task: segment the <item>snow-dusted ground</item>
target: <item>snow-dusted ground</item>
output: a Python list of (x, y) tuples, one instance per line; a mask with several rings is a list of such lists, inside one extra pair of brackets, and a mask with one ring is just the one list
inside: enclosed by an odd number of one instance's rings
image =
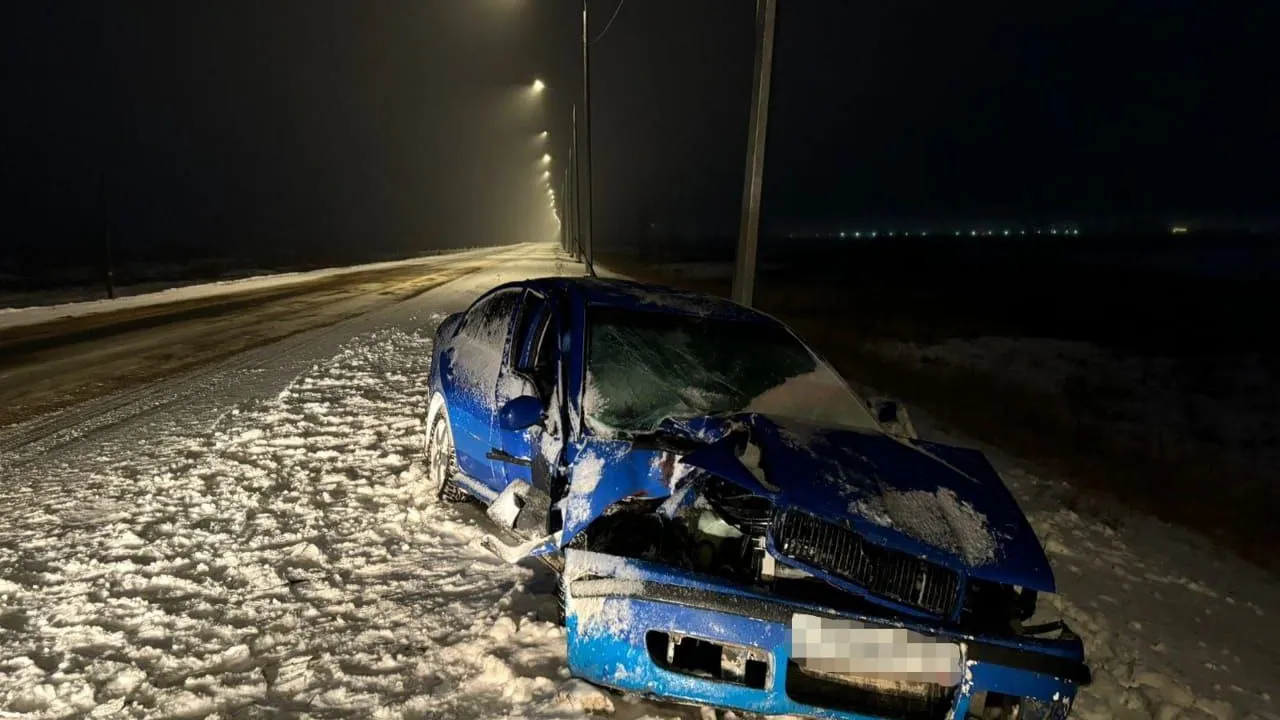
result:
[[(77, 317), (199, 299), (204, 299), (299, 284), (352, 273), (410, 267), (435, 263), (436, 256), (425, 256), (419, 258), (299, 272), (278, 273), (206, 283), (159, 289), (153, 283), (146, 286), (147, 292), (132, 294), (128, 288), (122, 288), (123, 296), (111, 300), (105, 299), (84, 300), (43, 305), (30, 302), (38, 295), (8, 295), (0, 299), (7, 307), (0, 306), (0, 330), (43, 323), (62, 318)], [(488, 253), (489, 249), (451, 253), (452, 257), (460, 258)]]
[(1087, 660), (1093, 671), (1094, 683), (1079, 695), (1072, 717), (1181, 719), (1228, 718), (1280, 719), (1280, 584), (1260, 570), (1216, 548), (1207, 539), (1116, 507), (1078, 507), (1074, 491), (1064, 481), (1036, 475), (1026, 464), (999, 451), (960, 438), (913, 409), (913, 421), (923, 438), (982, 448), (1019, 501), (1048, 552), (1060, 590), (1056, 601), (1069, 623), (1085, 640)]
[[(697, 717), (697, 711), (615, 696), (567, 678), (550, 577), (535, 564), (507, 567), (478, 546), (483, 520), (475, 508), (437, 505), (424, 499), (420, 455), (430, 337), (444, 313), (461, 308), (482, 289), (505, 280), (569, 269), (544, 257), (472, 275), (390, 308), (266, 348), (187, 383), (165, 384), (167, 402), (120, 409), (60, 439), (0, 456), (0, 715), (132, 717), (276, 716), (424, 718), (581, 717), (592, 708), (619, 717)], [(1188, 535), (1142, 518), (1068, 510), (1069, 488), (1035, 476), (997, 451), (992, 457), (1023, 503), (1055, 562), (1065, 612), (1086, 638), (1097, 681), (1077, 702), (1080, 717), (1277, 717), (1280, 591), (1275, 583)], [(923, 435), (939, 437), (939, 431), (917, 418)]]
[[(291, 357), (278, 358), (282, 368), (234, 368), (230, 382), (206, 393), (226, 396), (226, 406), (202, 397), (180, 408), (150, 411), (45, 455), (10, 455), (0, 460), (5, 482), (0, 504), (0, 710), (44, 716), (202, 717), (211, 713), (268, 716), (289, 712), (358, 717), (572, 717), (605, 705), (624, 717), (654, 709), (569, 681), (563, 668), (563, 632), (554, 621), (556, 604), (547, 572), (538, 565), (507, 566), (479, 547), (482, 514), (469, 507), (441, 506), (425, 500), (419, 460), (431, 335), (445, 312), (461, 308), (481, 289), (502, 279), (496, 272), (436, 290), (392, 313), (318, 333), (307, 353), (322, 355), (278, 388), (279, 370), (295, 369)], [(558, 263), (544, 261), (508, 267), (501, 275), (552, 273)], [(324, 352), (344, 332), (349, 338)]]
[(1280, 371), (1259, 354), (1215, 355), (1210, 348), (1197, 357), (1179, 358), (1124, 354), (1088, 343), (1041, 338), (979, 337), (924, 344), (882, 341), (869, 344), (869, 349), (899, 362), (937, 370), (956, 369), (983, 373), (1013, 386), (1065, 400), (1076, 419), (1102, 428), (1158, 456), (1196, 451), (1223, 458), (1260, 475), (1270, 475), (1280, 464)]

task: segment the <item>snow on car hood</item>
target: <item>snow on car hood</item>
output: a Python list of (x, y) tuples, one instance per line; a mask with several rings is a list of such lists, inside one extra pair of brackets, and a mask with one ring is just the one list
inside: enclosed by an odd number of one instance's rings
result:
[(878, 432), (785, 425), (759, 414), (746, 414), (727, 420), (739, 429), (681, 459), (685, 465), (701, 468), (771, 499), (778, 507), (800, 509), (836, 523), (846, 524), (875, 543), (907, 551), (978, 578), (1052, 592), (1055, 584), (1045, 553), (1016, 502), (981, 452), (920, 441), (905, 441)]

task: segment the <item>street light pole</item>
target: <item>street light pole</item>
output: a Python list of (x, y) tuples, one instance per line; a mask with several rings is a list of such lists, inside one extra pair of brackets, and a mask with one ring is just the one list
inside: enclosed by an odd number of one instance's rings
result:
[(582, 241), (581, 188), (581, 172), (579, 166), (581, 162), (581, 155), (578, 148), (577, 104), (573, 103), (571, 111), (572, 137), (570, 152), (570, 167), (573, 174), (573, 213), (574, 243), (573, 254), (576, 259), (582, 259), (583, 253)]
[(559, 207), (560, 218), (562, 230), (562, 250), (567, 253), (570, 249), (572, 230), (570, 218), (572, 199), (570, 182), (570, 168), (566, 167), (562, 175), (561, 187), (562, 191), (562, 200)]
[(585, 263), (589, 275), (594, 276), (594, 252), (593, 206), (591, 188), (592, 172), (590, 113), (590, 81), (588, 8), (589, 0), (582, 0), (582, 50), (583, 72), (583, 147), (585, 170), (585, 179), (582, 192), (584, 201), (583, 206), (586, 215), (585, 226)]
[(776, 15), (776, 0), (757, 0), (756, 13), (757, 46), (755, 60), (755, 81), (752, 94), (746, 169), (744, 183), (741, 220), (732, 290), (732, 300), (748, 307), (752, 302), (756, 267), (764, 158), (769, 102)]

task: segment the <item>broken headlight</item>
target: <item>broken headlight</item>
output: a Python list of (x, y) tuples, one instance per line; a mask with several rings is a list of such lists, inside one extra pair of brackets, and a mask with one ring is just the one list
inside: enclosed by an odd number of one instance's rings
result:
[(773, 517), (774, 509), (773, 503), (769, 500), (719, 478), (710, 478), (703, 487), (702, 496), (717, 515), (744, 535), (759, 536), (764, 535)]

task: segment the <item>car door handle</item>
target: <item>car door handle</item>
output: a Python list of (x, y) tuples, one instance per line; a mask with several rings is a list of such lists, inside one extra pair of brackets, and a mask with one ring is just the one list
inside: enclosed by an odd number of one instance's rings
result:
[(485, 455), (487, 459), (526, 467), (530, 467), (533, 462), (529, 459), (516, 457), (500, 449), (494, 448)]

